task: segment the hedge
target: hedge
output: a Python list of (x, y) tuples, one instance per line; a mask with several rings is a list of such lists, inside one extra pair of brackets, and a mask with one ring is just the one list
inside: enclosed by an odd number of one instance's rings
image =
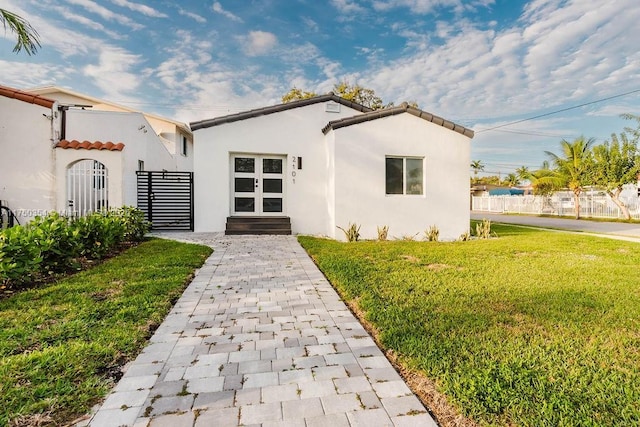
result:
[(98, 260), (122, 244), (142, 241), (150, 225), (144, 218), (143, 212), (133, 207), (120, 208), (95, 212), (83, 217), (71, 218), (54, 212), (42, 217), (37, 217), (26, 225), (0, 230), (0, 286), (18, 286), (36, 281), (52, 274), (78, 270), (83, 260)]

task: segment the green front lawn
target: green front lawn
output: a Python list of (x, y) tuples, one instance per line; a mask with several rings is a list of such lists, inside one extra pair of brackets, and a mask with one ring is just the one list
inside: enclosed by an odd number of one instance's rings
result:
[(460, 412), (481, 424), (537, 426), (580, 425), (640, 425), (640, 244), (579, 235), (494, 225), (493, 229), (500, 237), (496, 239), (448, 243), (394, 241), (346, 243), (301, 236), (300, 241), (345, 300), (355, 304), (377, 330), (383, 347), (396, 351), (405, 367), (430, 377)]
[(36, 425), (38, 420), (47, 420), (56, 425), (62, 425), (85, 413), (113, 387), (113, 378), (123, 363), (135, 358), (152, 332), (162, 320), (184, 289), (194, 269), (200, 266), (211, 252), (211, 248), (165, 240), (155, 239), (143, 243), (91, 269), (51, 284), (28, 290), (0, 300), (0, 425), (6, 425), (20, 418), (21, 425)]

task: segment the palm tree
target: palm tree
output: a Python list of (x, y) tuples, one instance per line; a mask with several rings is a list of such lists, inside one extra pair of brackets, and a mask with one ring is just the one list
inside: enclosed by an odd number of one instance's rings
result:
[(16, 34), (17, 38), (17, 42), (12, 51), (18, 53), (23, 49), (29, 56), (37, 52), (38, 47), (40, 47), (39, 36), (36, 30), (23, 18), (5, 9), (0, 8), (0, 20), (6, 32), (7, 28), (12, 32)]
[(514, 173), (509, 173), (505, 178), (503, 182), (510, 187), (514, 187), (518, 185), (520, 182), (518, 175)]
[(485, 166), (483, 165), (481, 160), (473, 160), (470, 165), (470, 166), (474, 171), (474, 178), (477, 182), (477, 178), (478, 172), (479, 172), (484, 170)]
[(571, 142), (565, 140), (561, 140), (562, 155), (560, 156), (548, 151), (544, 151), (550, 158), (553, 161), (557, 175), (556, 179), (560, 178), (564, 186), (569, 188), (574, 194), (574, 201), (575, 215), (576, 219), (580, 219), (580, 204), (579, 197), (583, 190), (584, 185), (588, 184), (590, 179), (590, 168), (592, 165), (592, 154), (591, 147), (594, 142), (593, 138), (587, 139), (580, 137)]
[(614, 203), (619, 207), (624, 218), (628, 220), (631, 216), (628, 207), (620, 197), (624, 184), (635, 183), (640, 171), (640, 160), (638, 153), (637, 141), (635, 138), (629, 139), (627, 133), (623, 132), (619, 137), (615, 134), (611, 134), (611, 142), (607, 141), (593, 148), (594, 162), (594, 183), (604, 189)]
[(530, 173), (529, 168), (525, 166), (521, 166), (515, 170), (515, 172), (519, 180), (522, 181), (529, 180), (529, 177)]

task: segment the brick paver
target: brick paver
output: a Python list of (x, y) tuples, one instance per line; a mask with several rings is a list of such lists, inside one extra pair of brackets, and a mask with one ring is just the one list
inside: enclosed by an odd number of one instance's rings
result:
[(174, 233), (166, 237), (210, 245), (215, 249), (140, 355), (127, 369), (122, 379), (88, 423), (92, 426), (235, 426), (244, 425), (281, 426), (433, 426), (437, 425), (416, 397), (411, 392), (293, 236), (224, 236), (217, 233)]

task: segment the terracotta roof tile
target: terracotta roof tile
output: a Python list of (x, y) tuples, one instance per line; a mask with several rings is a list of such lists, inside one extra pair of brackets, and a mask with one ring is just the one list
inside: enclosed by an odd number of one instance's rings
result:
[(110, 142), (103, 143), (99, 141), (92, 142), (86, 141), (80, 142), (76, 140), (69, 141), (67, 140), (62, 140), (56, 144), (54, 148), (73, 149), (101, 150), (116, 151), (122, 151), (125, 146), (123, 143), (116, 143)]
[(0, 96), (16, 99), (21, 101), (38, 105), (48, 108), (52, 108), (55, 103), (55, 101), (51, 99), (37, 95), (32, 94), (13, 88), (5, 86), (0, 85)]

